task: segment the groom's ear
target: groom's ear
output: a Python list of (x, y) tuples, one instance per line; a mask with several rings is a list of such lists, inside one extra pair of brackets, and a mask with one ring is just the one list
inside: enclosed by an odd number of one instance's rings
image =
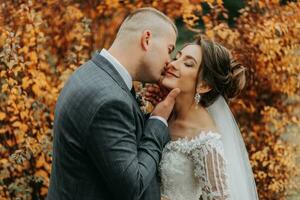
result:
[(207, 84), (208, 83), (202, 82), (198, 84), (196, 89), (197, 93), (203, 94), (208, 92), (212, 90), (212, 87)]
[(149, 30), (144, 30), (142, 34), (141, 41), (141, 46), (143, 50), (147, 51), (149, 48), (152, 38), (152, 32)]

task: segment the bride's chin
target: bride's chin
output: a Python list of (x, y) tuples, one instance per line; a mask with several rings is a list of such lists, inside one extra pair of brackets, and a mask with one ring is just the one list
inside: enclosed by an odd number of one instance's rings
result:
[(170, 83), (169, 84), (167, 80), (163, 79), (161, 83), (162, 86), (169, 90), (171, 90), (175, 88), (177, 87), (172, 86)]

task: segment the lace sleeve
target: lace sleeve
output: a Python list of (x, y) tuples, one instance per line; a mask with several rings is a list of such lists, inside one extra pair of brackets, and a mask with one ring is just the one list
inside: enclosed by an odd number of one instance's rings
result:
[(228, 183), (226, 172), (226, 163), (224, 155), (223, 145), (219, 137), (207, 137), (205, 141), (198, 144), (196, 148), (195, 147), (191, 153), (195, 166), (195, 176), (199, 181), (202, 191), (202, 195), (203, 199), (212, 200), (230, 200), (229, 192)]

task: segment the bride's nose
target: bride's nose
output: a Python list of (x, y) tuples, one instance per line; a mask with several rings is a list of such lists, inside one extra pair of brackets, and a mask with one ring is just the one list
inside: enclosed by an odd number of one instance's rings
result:
[(170, 70), (170, 69), (174, 70), (178, 70), (177, 66), (174, 60), (170, 62), (169, 62), (167, 66), (166, 64), (165, 70)]

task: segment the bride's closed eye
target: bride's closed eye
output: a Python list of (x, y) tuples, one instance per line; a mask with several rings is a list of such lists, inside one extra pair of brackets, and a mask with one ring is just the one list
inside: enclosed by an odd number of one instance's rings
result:
[[(194, 63), (190, 62), (186, 62), (185, 60), (184, 65), (187, 67), (193, 67), (194, 65)], [(178, 60), (180, 56), (177, 56), (172, 59), (174, 61)]]
[[(191, 60), (190, 56), (186, 57), (186, 56), (183, 57), (184, 65), (187, 67), (193, 67), (194, 66), (194, 62)], [(179, 58), (183, 55), (182, 54), (181, 52), (178, 52), (175, 57), (174, 56), (172, 60), (175, 61), (179, 59), (181, 59)]]
[(193, 67), (195, 65), (192, 63), (185, 63), (184, 62), (185, 66), (189, 67)]

